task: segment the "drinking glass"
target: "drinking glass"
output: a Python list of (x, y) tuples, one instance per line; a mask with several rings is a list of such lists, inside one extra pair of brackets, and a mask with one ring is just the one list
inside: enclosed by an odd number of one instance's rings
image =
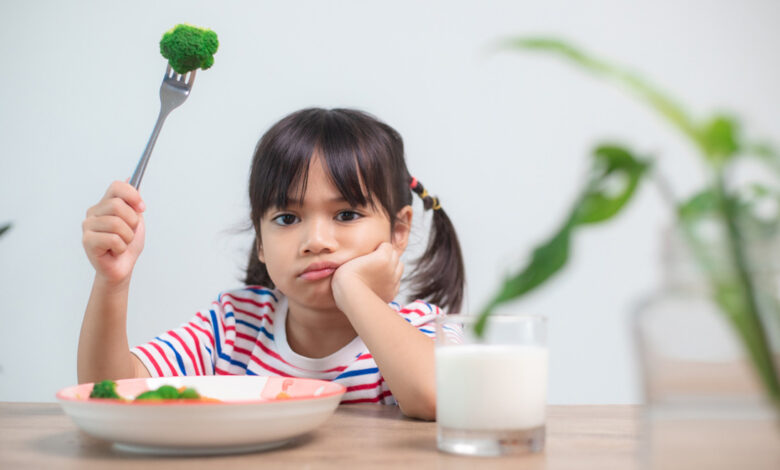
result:
[(476, 315), (451, 314), (437, 318), (435, 348), (437, 399), (437, 436), (439, 449), (450, 453), (480, 456), (492, 456), (540, 452), (544, 449), (548, 374), (548, 352), (546, 340), (546, 317), (533, 315), (491, 315), (488, 319), (482, 335), (475, 334)]

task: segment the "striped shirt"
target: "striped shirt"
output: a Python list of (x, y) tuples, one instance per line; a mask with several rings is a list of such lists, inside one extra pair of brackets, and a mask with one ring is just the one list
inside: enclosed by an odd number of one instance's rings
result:
[[(158, 336), (147, 343), (130, 349), (143, 363), (153, 377), (192, 375), (254, 375), (310, 378), (333, 381), (344, 385), (347, 389), (341, 403), (373, 403), (396, 404), (395, 400), (370, 352), (359, 337), (331, 355), (321, 358), (310, 358), (298, 354), (291, 349), (286, 338), (285, 323), (287, 312), (287, 299), (278, 291), (256, 286), (247, 286), (243, 288), (221, 293), (208, 309), (199, 311), (187, 322)], [(425, 335), (431, 337), (435, 336), (434, 319), (444, 313), (436, 306), (418, 300), (404, 307), (395, 302), (389, 304), (399, 315)]]

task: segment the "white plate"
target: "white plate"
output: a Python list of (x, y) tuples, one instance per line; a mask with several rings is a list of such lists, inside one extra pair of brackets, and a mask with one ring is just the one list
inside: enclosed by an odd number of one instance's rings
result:
[[(190, 402), (186, 401), (140, 402), (88, 398), (94, 384), (84, 384), (64, 388), (56, 394), (64, 410), (83, 431), (95, 437), (114, 442), (115, 446), (124, 450), (164, 454), (208, 454), (242, 452), (267, 449), (280, 446), (294, 438), (316, 429), (332, 415), (345, 391), (345, 387), (336, 383), (312, 379), (248, 376), (196, 376), (117, 380), (117, 391), (123, 398), (132, 398), (142, 392), (165, 385), (193, 387), (203, 396), (220, 400), (220, 402)], [(285, 392), (290, 398), (280, 398), (280, 392)]]

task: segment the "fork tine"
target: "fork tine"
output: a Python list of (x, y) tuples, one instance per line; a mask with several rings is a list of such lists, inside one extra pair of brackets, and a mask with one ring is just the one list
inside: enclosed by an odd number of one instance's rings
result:
[(189, 74), (186, 84), (190, 87), (192, 87), (193, 82), (194, 83), (196, 72), (196, 70), (192, 70)]
[(171, 72), (172, 68), (169, 62), (166, 69), (165, 78), (167, 78), (171, 76)]

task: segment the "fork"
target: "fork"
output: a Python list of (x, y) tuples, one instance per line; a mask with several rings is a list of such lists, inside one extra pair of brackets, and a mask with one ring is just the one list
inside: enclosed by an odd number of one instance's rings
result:
[(161, 109), (156, 123), (145, 149), (131, 178), (130, 183), (134, 188), (138, 189), (156, 141), (165, 119), (170, 112), (182, 104), (188, 97), (195, 79), (196, 70), (183, 74), (179, 74), (174, 71), (169, 63), (160, 88), (160, 93)]

